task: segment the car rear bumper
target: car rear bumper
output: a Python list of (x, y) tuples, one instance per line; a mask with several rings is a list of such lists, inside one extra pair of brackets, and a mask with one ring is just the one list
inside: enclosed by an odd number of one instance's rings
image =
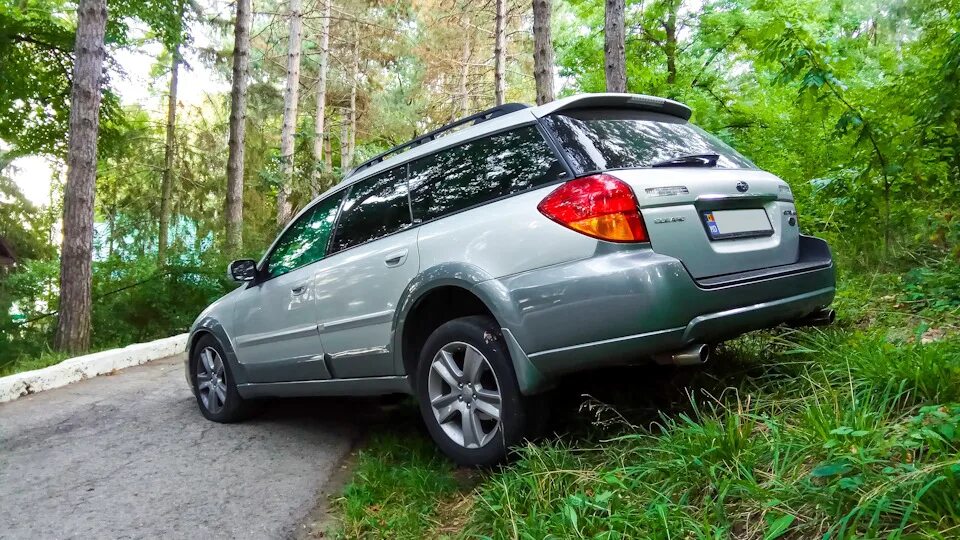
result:
[(601, 245), (607, 252), (585, 259), (478, 284), (489, 296), (497, 296), (504, 308), (497, 315), (535, 369), (546, 378), (585, 369), (643, 361), (654, 354), (672, 351), (693, 343), (711, 343), (729, 339), (747, 332), (797, 320), (831, 304), (835, 293), (835, 272), (827, 243), (812, 237), (801, 237), (799, 260), (795, 264), (701, 280), (693, 279), (679, 260), (644, 249), (627, 250), (608, 245)]

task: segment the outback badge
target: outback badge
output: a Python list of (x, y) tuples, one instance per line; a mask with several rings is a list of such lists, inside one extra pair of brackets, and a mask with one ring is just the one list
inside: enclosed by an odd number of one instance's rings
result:
[(659, 224), (684, 222), (685, 218), (682, 216), (673, 216), (669, 217), (662, 217), (654, 219), (654, 223)]

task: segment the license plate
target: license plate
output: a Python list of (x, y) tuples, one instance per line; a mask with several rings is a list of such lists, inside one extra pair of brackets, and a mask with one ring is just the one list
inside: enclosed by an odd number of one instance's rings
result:
[(741, 238), (759, 236), (768, 236), (773, 234), (773, 229), (765, 209), (737, 209), (735, 210), (724, 210), (708, 211), (703, 213), (704, 222), (711, 238), (716, 240), (734, 238)]

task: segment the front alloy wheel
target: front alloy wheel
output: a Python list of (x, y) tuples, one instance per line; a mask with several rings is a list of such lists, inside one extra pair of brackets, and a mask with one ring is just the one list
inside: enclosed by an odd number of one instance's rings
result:
[(199, 354), (200, 360), (197, 364), (197, 391), (202, 404), (211, 414), (218, 414), (223, 408), (227, 401), (227, 390), (223, 360), (218, 352), (212, 347), (204, 347)]
[(452, 342), (443, 346), (433, 358), (428, 381), (428, 393), (435, 418), (439, 425), (451, 440), (466, 448), (482, 448), (498, 435), (500, 429), (501, 397), (496, 375), (486, 357), (473, 346), (462, 342)]
[(190, 372), (195, 396), (201, 413), (209, 420), (225, 423), (238, 421), (246, 417), (250, 412), (250, 404), (240, 396), (230, 365), (225, 354), (218, 341), (209, 334), (199, 337), (190, 359)]

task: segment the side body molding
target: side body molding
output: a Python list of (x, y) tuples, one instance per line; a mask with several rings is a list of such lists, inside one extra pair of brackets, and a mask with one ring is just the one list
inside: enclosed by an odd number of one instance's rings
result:
[(409, 284), (399, 300), (392, 327), (392, 346), (394, 353), (395, 371), (397, 375), (414, 375), (406, 373), (403, 360), (406, 353), (403, 348), (404, 327), (412, 310), (432, 291), (440, 287), (453, 286), (467, 290), (479, 298), (492, 314), (501, 328), (517, 375), (521, 391), (525, 394), (532, 394), (547, 389), (547, 381), (536, 367), (532, 364), (514, 336), (513, 331), (520, 322), (519, 307), (515, 305), (508, 290), (499, 280), (495, 279), (477, 266), (462, 262), (448, 262), (424, 270)]

